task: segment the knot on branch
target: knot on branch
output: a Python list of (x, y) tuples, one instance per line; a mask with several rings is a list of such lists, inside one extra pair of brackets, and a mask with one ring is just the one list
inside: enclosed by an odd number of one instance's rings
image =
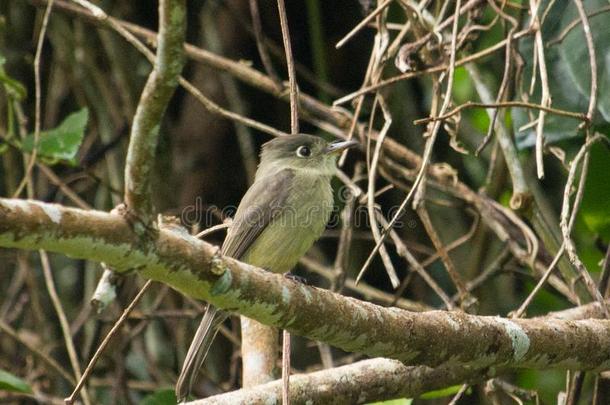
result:
[(224, 263), (222, 254), (221, 249), (217, 247), (215, 252), (210, 260), (210, 269), (211, 273), (218, 276), (222, 276), (228, 269)]
[(123, 202), (111, 210), (111, 213), (121, 216), (128, 224), (133, 231), (138, 237), (141, 244), (145, 245), (149, 244), (157, 239), (159, 234), (159, 229), (157, 223), (154, 221), (148, 221), (144, 218), (139, 217), (136, 212)]

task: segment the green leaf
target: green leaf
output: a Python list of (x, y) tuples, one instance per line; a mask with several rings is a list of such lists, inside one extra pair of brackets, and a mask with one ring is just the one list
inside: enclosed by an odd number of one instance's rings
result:
[(27, 93), (26, 89), (24, 85), (18, 81), (8, 76), (0, 66), (0, 81), (4, 86), (7, 93), (13, 98), (18, 101), (22, 100), (26, 97)]
[(175, 393), (173, 389), (161, 389), (145, 397), (140, 403), (142, 405), (174, 405), (177, 403), (177, 399)]
[(24, 85), (18, 81), (7, 75), (3, 67), (6, 60), (0, 53), (0, 83), (3, 84), (5, 89), (9, 96), (18, 101), (22, 100), (26, 97), (27, 93), (26, 89)]
[[(598, 97), (596, 105), (605, 121), (610, 121), (610, 98), (606, 96), (610, 93), (610, 67), (608, 63), (610, 56), (610, 45), (607, 40), (610, 36), (610, 26), (607, 15), (604, 13), (589, 17), (589, 21), (596, 55), (598, 87), (597, 93)], [(582, 24), (579, 24), (567, 34), (560, 46), (560, 52), (561, 58), (565, 63), (578, 92), (588, 100), (590, 95), (591, 75), (588, 50)], [(596, 0), (589, 0), (583, 3), (587, 13), (591, 13), (607, 5), (608, 1)], [(564, 13), (562, 20), (565, 25), (574, 20), (579, 18), (577, 13)]]
[[(88, 108), (83, 108), (65, 118), (58, 127), (47, 131), (41, 131), (38, 144), (38, 155), (43, 159), (50, 163), (55, 163), (58, 161), (66, 161), (74, 164), (76, 155), (83, 139), (88, 119)], [(32, 152), (34, 147), (34, 134), (29, 134), (24, 140), (22, 144), (23, 151)]]
[(413, 399), (401, 398), (399, 399), (390, 400), (371, 403), (366, 404), (368, 405), (411, 405), (413, 401)]
[[(462, 386), (463, 385), (456, 385), (448, 387), (441, 389), (427, 392), (421, 395), (419, 398), (424, 399), (433, 399), (446, 397), (452, 395), (454, 395), (458, 393)], [(469, 392), (470, 388), (466, 391)]]
[(610, 152), (607, 146), (598, 143), (591, 148), (591, 152), (587, 179), (585, 185), (586, 186), (580, 210), (580, 213), (584, 222), (588, 228), (599, 235), (606, 242), (610, 242), (610, 183), (608, 177), (610, 174)]
[[(546, 45), (544, 51), (552, 103), (552, 107), (569, 111), (586, 113), (588, 108), (590, 93), (591, 74), (588, 50), (581, 23), (577, 25), (568, 32), (561, 42), (553, 44), (550, 42), (558, 38), (572, 22), (580, 20), (574, 2), (567, 0), (555, 0), (542, 27), (543, 38)], [(610, 92), (610, 43), (607, 39), (610, 35), (610, 24), (607, 24), (607, 14), (603, 13), (589, 17), (596, 55), (598, 84), (597, 97), (597, 110), (593, 121), (596, 127), (610, 122), (610, 98), (606, 97)], [(583, 131), (578, 130), (579, 120), (546, 113), (544, 128), (545, 140), (549, 143), (571, 138), (583, 136)], [(515, 108), (512, 111), (516, 133), (516, 144), (520, 149), (532, 147), (535, 143), (536, 126), (530, 126), (519, 133), (518, 129), (538, 118), (538, 112)], [(530, 84), (532, 75), (534, 47), (534, 36), (521, 39), (519, 43), (519, 51), (525, 62), (524, 76), (522, 88), (526, 91)], [(607, 0), (590, 0), (584, 3), (588, 15), (607, 5)], [(536, 70), (536, 88), (531, 97), (532, 102), (539, 103), (541, 96), (541, 84), (538, 70)], [(546, 10), (550, 0), (543, 0), (538, 10)]]
[(462, 103), (472, 99), (474, 92), (474, 86), (471, 79), (469, 75), (464, 67), (456, 67), (454, 74), (454, 82), (453, 86), (452, 91), (453, 96), (457, 103)]
[(0, 391), (5, 391), (23, 393), (29, 394), (33, 392), (30, 386), (27, 382), (20, 378), (6, 371), (0, 369)]

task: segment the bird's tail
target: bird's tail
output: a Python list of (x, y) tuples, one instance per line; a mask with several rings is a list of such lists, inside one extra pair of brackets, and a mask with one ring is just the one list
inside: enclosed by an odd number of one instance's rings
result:
[(181, 372), (177, 381), (175, 390), (177, 399), (179, 403), (184, 401), (190, 393), (192, 385), (215, 337), (221, 323), (228, 317), (228, 313), (222, 311), (211, 305), (209, 305), (200, 323), (186, 355)]

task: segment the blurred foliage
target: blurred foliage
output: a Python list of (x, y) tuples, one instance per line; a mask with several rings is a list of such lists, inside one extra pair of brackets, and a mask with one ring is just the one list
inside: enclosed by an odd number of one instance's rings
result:
[[(74, 164), (76, 163), (75, 158), (83, 140), (88, 119), (88, 109), (84, 108), (76, 112), (71, 114), (64, 119), (56, 128), (40, 132), (37, 147), (37, 151), (42, 161), (46, 163), (53, 164), (61, 160)], [(22, 148), (25, 152), (31, 153), (34, 149), (36, 143), (35, 134), (31, 133), (23, 139)]]
[[(58, 0), (50, 19), (41, 61), (42, 107), (38, 162), (57, 176), (53, 178), (35, 166), (32, 198), (74, 206), (80, 204), (65, 192), (66, 186), (88, 205), (107, 212), (121, 202), (129, 128), (151, 65), (119, 36), (61, 8)], [(184, 90), (177, 90), (164, 121), (155, 164), (155, 205), (161, 213), (178, 216), (193, 233), (226, 220), (226, 207), (237, 205), (248, 185), (247, 159), (256, 160), (258, 148), (269, 136), (246, 128), (238, 140), (236, 125), (209, 112)], [(379, 4), (365, 0), (288, 2), (289, 22), (301, 91), (326, 104), (363, 86), (380, 21), (386, 22), (388, 44), (395, 40), (406, 20), (413, 24), (399, 45), (413, 43), (430, 31), (429, 16), (451, 17), (455, 2), (431, 1), (419, 17), (409, 13), (411, 1), (393, 2), (386, 19), (375, 19), (338, 50), (334, 45)], [(203, 307), (164, 286), (154, 285), (97, 363), (87, 388), (97, 404), (165, 404), (174, 402), (172, 387)], [(0, 370), (0, 401), (61, 403), (73, 386), (21, 343), (30, 342), (72, 374), (57, 318), (49, 299), (37, 254), (0, 249), (0, 320), (18, 331), (19, 341), (0, 333)], [(0, 3), (0, 196), (11, 197), (22, 180), (34, 142), (34, 55), (44, 9), (39, 0), (7, 0)], [(509, 208), (513, 185), (495, 139), (478, 155), (474, 154), (491, 124), (484, 108), (465, 108), (443, 127), (434, 150), (433, 163), (450, 163), (458, 180)], [(88, 303), (102, 270), (94, 263), (51, 254), (51, 266), (81, 364), (86, 364), (111, 326), (144, 283), (135, 273), (122, 280), (116, 302), (97, 317)], [(577, 24), (559, 41), (561, 34), (578, 16), (573, 0), (543, 0), (540, 6), (553, 108), (586, 112), (591, 78), (588, 52), (581, 24)], [(538, 111), (512, 107), (497, 117), (513, 136), (526, 177), (541, 193), (536, 203), (557, 225), (569, 163), (583, 144), (585, 131), (578, 129), (580, 121), (546, 113), (544, 133), (548, 145), (563, 153), (563, 162), (550, 153), (545, 154), (546, 178), (537, 182), (533, 150), (535, 127), (522, 128), (538, 117)], [(425, 203), (442, 242), (447, 246), (468, 234), (475, 221), (480, 220), (472, 233), (450, 251), (452, 261), (466, 283), (475, 280), (498, 258), (505, 246), (482, 222), (472, 206), (429, 182)], [(252, 31), (248, 1), (188, 1), (188, 42), (265, 72)], [(610, 239), (610, 152), (605, 144), (592, 147), (584, 197), (572, 235), (580, 256), (595, 279), (600, 278), (600, 264)], [(281, 130), (289, 129), (288, 103), (191, 59), (183, 75), (216, 103)], [(443, 85), (437, 86), (440, 75), (423, 75), (380, 89), (393, 120), (387, 137), (421, 154), (426, 126), (412, 123), (429, 115), (433, 100), (442, 101)], [(504, 316), (516, 309), (539, 281), (529, 267), (508, 254), (471, 293), (479, 300), (478, 314)], [(387, 243), (391, 259), (406, 287), (393, 292), (380, 259), (376, 259), (362, 281), (386, 295), (375, 299), (356, 288), (343, 288), (341, 293), (387, 305), (402, 297), (441, 309), (443, 303), (413, 271), (391, 243)], [(610, 28), (608, 11), (589, 16), (598, 61), (598, 98), (592, 130), (610, 137)], [(240, 386), (239, 348), (232, 340), (219, 335), (196, 388), (197, 395), (211, 395)], [(485, 1), (459, 21), (461, 25), (479, 26), (464, 36), (456, 58), (479, 52), (503, 40), (512, 26)], [(422, 263), (443, 290), (450, 296), (457, 291), (417, 215), (409, 209), (396, 233)], [(335, 287), (334, 266), (342, 223), (338, 219), (307, 256), (327, 273), (301, 266), (296, 270), (313, 284), (326, 288)], [(554, 403), (565, 388), (566, 372), (519, 370), (501, 376), (508, 382), (538, 393), (543, 403)], [(513, 65), (523, 64), (523, 77), (509, 82), (508, 99), (540, 101), (540, 76), (536, 73), (532, 92), (533, 36), (525, 35), (517, 42)], [(128, 2), (105, 0), (97, 2), (109, 15), (156, 31), (156, 2)], [(355, 217), (364, 218), (355, 228), (344, 276), (353, 280), (373, 246), (365, 208), (358, 202)], [(281, 34), (274, 3), (259, 2), (264, 35), (274, 69), (286, 80)], [(410, 57), (414, 67), (421, 69), (447, 64), (451, 24)], [(504, 47), (473, 62), (495, 97), (504, 73)], [(572, 307), (573, 303), (557, 290), (546, 283), (527, 310), (528, 317)], [(469, 71), (463, 65), (455, 70), (451, 108), (480, 99)], [(386, 218), (404, 199), (405, 185), (378, 174), (377, 191), (389, 186), (376, 200)], [(293, 339), (293, 364), (297, 373), (321, 369), (319, 351), (304, 339)], [(416, 398), (379, 402), (385, 405), (443, 404), (461, 388), (454, 386)], [(331, 125), (302, 108), (302, 131), (332, 138)], [(379, 130), (384, 122), (371, 94), (363, 99), (359, 121)], [(524, 30), (529, 24), (528, 1), (497, 2)], [(349, 155), (343, 170), (351, 176), (360, 163), (365, 174), (354, 181), (365, 190), (368, 153)], [(468, 389), (458, 404), (491, 404), (481, 383)], [(392, 56), (381, 61), (382, 80), (400, 75)], [(336, 364), (347, 364), (363, 357), (331, 349)], [(584, 1), (588, 14), (609, 8), (607, 0)], [(579, 403), (589, 403), (592, 396), (592, 374), (588, 374)], [(453, 130), (467, 154), (456, 153), (450, 146), (448, 129)], [(339, 180), (335, 182), (339, 209), (345, 205)], [(226, 323), (228, 331), (238, 340), (238, 322)], [(217, 231), (206, 240), (221, 244), (224, 234)], [(529, 226), (533, 226), (528, 212), (515, 212)], [(542, 245), (544, 264), (549, 264), (552, 253)], [(354, 111), (358, 102), (336, 107)], [(510, 396), (502, 395), (499, 403), (512, 403)]]
[(0, 391), (16, 392), (18, 393), (31, 394), (32, 390), (30, 386), (27, 382), (20, 378), (14, 375), (9, 372), (0, 369)]

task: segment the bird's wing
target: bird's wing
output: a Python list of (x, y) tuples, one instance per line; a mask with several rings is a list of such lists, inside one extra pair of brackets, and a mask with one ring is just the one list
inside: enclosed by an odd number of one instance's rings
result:
[(294, 176), (294, 170), (284, 169), (275, 174), (264, 177), (256, 181), (248, 190), (241, 201), (228, 234), (222, 246), (222, 253), (239, 260), (250, 246), (269, 224), (275, 218), (285, 209), (287, 200)]

